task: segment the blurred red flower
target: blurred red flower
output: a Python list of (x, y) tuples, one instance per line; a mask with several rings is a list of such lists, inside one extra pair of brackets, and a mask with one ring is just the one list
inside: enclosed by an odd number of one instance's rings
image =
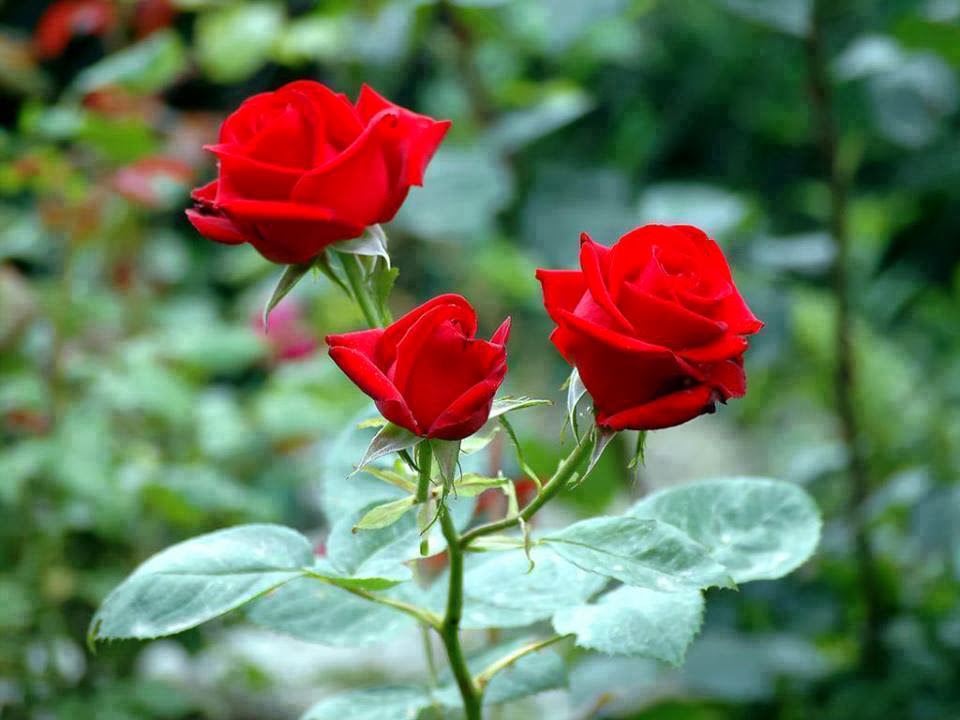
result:
[(151, 209), (167, 207), (181, 195), (193, 180), (194, 171), (189, 165), (178, 159), (164, 156), (148, 156), (117, 170), (112, 179), (112, 186), (117, 192), (130, 201)]
[(118, 20), (117, 8), (112, 0), (58, 0), (47, 8), (39, 20), (34, 33), (34, 41), (36, 52), (41, 58), (48, 59), (54, 58), (64, 53), (72, 38), (78, 36), (105, 36), (116, 28)]

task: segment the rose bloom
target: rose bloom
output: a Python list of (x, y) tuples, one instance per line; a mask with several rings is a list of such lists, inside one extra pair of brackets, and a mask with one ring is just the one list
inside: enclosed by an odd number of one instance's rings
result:
[(488, 419), (493, 399), (506, 374), (506, 345), (510, 328), (510, 318), (505, 320), (489, 341), (476, 338), (477, 318), (473, 307), (460, 295), (449, 294), (439, 296), (414, 309), (385, 329), (375, 329), (327, 337), (331, 358), (361, 390), (374, 399), (379, 410), (386, 419), (422, 437), (455, 440), (465, 438), (480, 429)]
[(547, 311), (557, 326), (550, 338), (565, 359), (578, 370), (581, 380), (592, 398), (598, 425), (615, 430), (649, 430), (678, 425), (715, 409), (716, 402), (743, 396), (747, 387), (742, 356), (748, 346), (747, 338), (763, 326), (747, 306), (734, 284), (727, 261), (716, 243), (695, 226), (646, 225), (625, 234), (611, 249), (595, 243), (585, 234), (581, 236), (580, 270), (537, 270)]
[(249, 242), (267, 259), (279, 263), (298, 263), (310, 260), (332, 243), (360, 236), (367, 226), (392, 220), (413, 185), (421, 185), (426, 167), (450, 126), (449, 121), (437, 121), (392, 104), (365, 85), (355, 105), (316, 81), (296, 81), (277, 90), (251, 97), (223, 122), (217, 144), (207, 147), (219, 160), (218, 179), (192, 193), (196, 208), (186, 211), (191, 222), (205, 238), (229, 244)]

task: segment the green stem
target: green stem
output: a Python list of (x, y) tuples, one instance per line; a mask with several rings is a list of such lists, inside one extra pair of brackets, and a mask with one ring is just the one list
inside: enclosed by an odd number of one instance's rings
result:
[(460, 549), (466, 549), (470, 543), (480, 537), (498, 532), (519, 525), (521, 521), (526, 522), (544, 505), (563, 489), (571, 479), (583, 460), (589, 457), (595, 442), (592, 434), (588, 437), (584, 438), (562, 462), (553, 476), (543, 487), (536, 497), (516, 515), (476, 527), (464, 534), (460, 539)]
[(860, 642), (861, 667), (866, 673), (877, 674), (883, 669), (885, 662), (882, 634), (887, 614), (875, 552), (861, 511), (871, 490), (868, 463), (856, 404), (857, 378), (855, 359), (853, 310), (849, 275), (851, 266), (851, 247), (847, 205), (852, 170), (844, 169), (840, 156), (840, 132), (835, 115), (825, 37), (829, 4), (824, 0), (814, 0), (811, 26), (806, 45), (811, 103), (825, 175), (829, 183), (830, 199), (830, 232), (836, 249), (832, 269), (833, 290), (836, 302), (834, 341), (835, 360), (834, 393), (842, 440), (847, 450), (847, 468), (850, 490), (846, 511), (854, 530), (854, 549), (857, 560), (861, 596), (864, 603), (865, 613)]
[(431, 473), (432, 467), (432, 449), (428, 440), (418, 443), (417, 450), (418, 484), (415, 499), (417, 504), (426, 503), (430, 496)]
[(364, 280), (364, 272), (359, 258), (355, 255), (347, 253), (337, 253), (340, 259), (346, 275), (347, 281), (366, 321), (371, 328), (383, 327), (382, 318), (376, 303), (369, 290), (367, 284)]
[(448, 545), (449, 567), (449, 583), (446, 613), (439, 631), (455, 678), (463, 701), (466, 720), (482, 720), (481, 699), (481, 692), (470, 674), (461, 645), (459, 632), (463, 607), (463, 551), (458, 533), (447, 509), (444, 505), (440, 510), (440, 518), (441, 528)]
[(477, 675), (476, 683), (482, 692), (496, 674), (506, 669), (528, 654), (537, 652), (572, 635), (556, 635), (549, 638), (523, 646), (494, 662)]

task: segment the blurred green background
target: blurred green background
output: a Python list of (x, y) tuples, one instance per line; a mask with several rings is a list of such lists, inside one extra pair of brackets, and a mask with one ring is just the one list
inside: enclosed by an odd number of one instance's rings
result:
[[(574, 266), (581, 230), (606, 244), (645, 221), (696, 223), (719, 240), (730, 258), (741, 290), (766, 327), (747, 355), (750, 393), (718, 413), (649, 437), (646, 468), (624, 471), (629, 439), (540, 522), (620, 508), (649, 488), (700, 478), (741, 474), (769, 475), (801, 483), (816, 495), (827, 519), (818, 556), (786, 580), (711, 593), (704, 628), (680, 672), (640, 659), (574, 655), (568, 692), (552, 692), (506, 711), (499, 718), (934, 720), (960, 717), (960, 96), (960, 0), (836, 0), (817, 23), (838, 129), (838, 168), (849, 179), (850, 285), (856, 409), (867, 482), (865, 497), (851, 496), (848, 447), (835, 408), (835, 245), (828, 233), (831, 194), (816, 140), (810, 62), (811, 6), (806, 0), (306, 0), (247, 2), (208, 0), (5, 0), (0, 15), (0, 718), (84, 720), (293, 718), (329, 691), (422, 673), (419, 640), (387, 633), (367, 649), (329, 648), (271, 634), (233, 618), (154, 643), (115, 643), (87, 653), (85, 627), (102, 596), (148, 555), (182, 538), (243, 521), (285, 522), (324, 540), (325, 466), (365, 401), (324, 355), (323, 334), (362, 327), (360, 315), (322, 277), (303, 282), (277, 312), (268, 337), (255, 320), (280, 271), (247, 247), (222, 247), (199, 238), (182, 216), (190, 188), (213, 176), (213, 161), (201, 151), (223, 117), (247, 96), (297, 78), (316, 78), (353, 97), (365, 81), (395, 102), (455, 123), (426, 177), (387, 232), (400, 274), (395, 314), (441, 291), (463, 292), (478, 307), (484, 334), (509, 313), (515, 318), (508, 391), (558, 399), (566, 369), (549, 344), (534, 268)], [(529, 460), (543, 473), (560, 457), (560, 413), (535, 410), (516, 420)]]

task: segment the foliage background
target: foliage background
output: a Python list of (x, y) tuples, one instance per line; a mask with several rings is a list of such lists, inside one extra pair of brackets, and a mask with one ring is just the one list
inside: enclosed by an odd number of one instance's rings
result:
[[(426, 179), (388, 230), (400, 277), (395, 313), (440, 291), (461, 291), (477, 305), (486, 329), (513, 314), (509, 390), (558, 399), (565, 368), (550, 346), (533, 268), (574, 265), (579, 231), (607, 244), (641, 221), (684, 222), (702, 226), (725, 246), (744, 294), (767, 326), (748, 354), (749, 395), (717, 414), (649, 437), (646, 467), (636, 476), (611, 459), (553, 512), (566, 517), (624, 506), (645, 489), (702, 477), (748, 473), (792, 479), (815, 493), (828, 519), (817, 558), (787, 580), (711, 594), (705, 628), (680, 672), (639, 659), (576, 657), (568, 693), (548, 693), (508, 717), (635, 718), (947, 718), (960, 716), (960, 402), (960, 86), (960, 3), (956, 0), (844, 0), (828, 5), (825, 37), (839, 126), (841, 163), (854, 179), (849, 206), (856, 398), (870, 486), (866, 502), (850, 504), (845, 447), (834, 410), (833, 243), (826, 231), (830, 196), (815, 141), (805, 44), (811, 8), (804, 0), (524, 0), (264, 2), (178, 0), (146, 36), (142, 6), (166, 6), (153, 0), (119, 3), (121, 22), (102, 35), (78, 36), (56, 57), (40, 58), (33, 34), (47, 1), (8, 0), (0, 5), (0, 642), (0, 718), (292, 718), (329, 691), (421, 671), (417, 638), (387, 637), (363, 650), (308, 645), (229, 620), (151, 644), (119, 643), (89, 655), (82, 642), (90, 615), (107, 591), (150, 553), (185, 537), (243, 521), (288, 523), (324, 539), (325, 475), (338, 434), (363, 409), (363, 400), (325, 357), (319, 338), (363, 324), (353, 308), (320, 278), (297, 287), (280, 330), (265, 337), (254, 320), (279, 271), (246, 247), (220, 247), (198, 238), (182, 215), (189, 188), (212, 175), (212, 161), (202, 153), (224, 115), (250, 94), (307, 76), (354, 96), (364, 81), (400, 104), (455, 122)], [(532, 465), (546, 473), (560, 455), (559, 419), (533, 410), (518, 427)], [(877, 587), (865, 590), (853, 539), (858, 522), (868, 529)], [(861, 659), (860, 643), (872, 607), (883, 653)]]

